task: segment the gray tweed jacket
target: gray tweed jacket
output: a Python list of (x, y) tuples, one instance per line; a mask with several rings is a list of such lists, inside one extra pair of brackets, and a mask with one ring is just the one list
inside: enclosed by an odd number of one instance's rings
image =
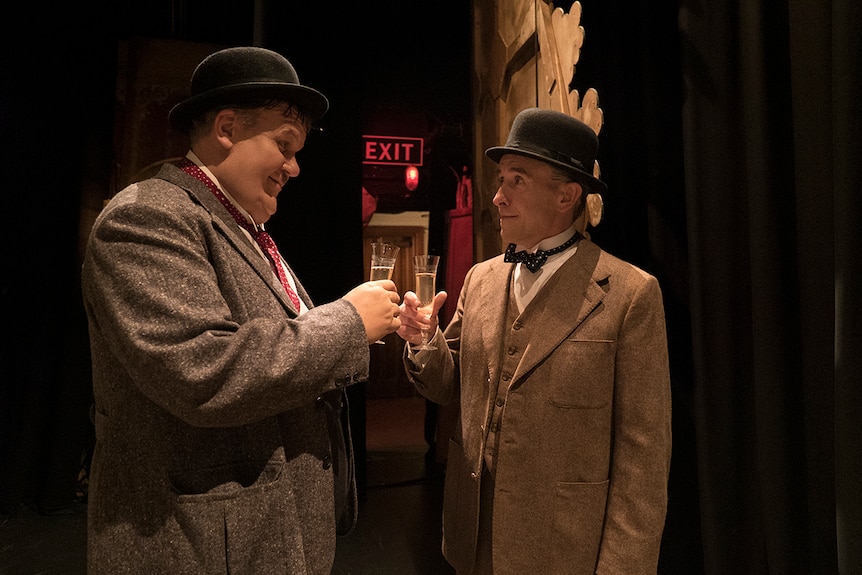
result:
[(82, 270), (83, 298), (89, 322), (95, 404), (96, 443), (89, 485), (88, 566), (90, 573), (206, 573), (276, 573), (329, 575), (334, 558), (337, 513), (346, 508), (342, 520), (347, 529), (355, 522), (355, 485), (339, 416), (345, 386), (367, 379), (369, 352), (362, 320), (345, 299), (314, 307), (300, 283), (298, 292), (311, 310), (298, 317), (268, 264), (205, 185), (171, 165), (165, 165), (156, 177), (127, 187), (110, 201), (93, 225)]

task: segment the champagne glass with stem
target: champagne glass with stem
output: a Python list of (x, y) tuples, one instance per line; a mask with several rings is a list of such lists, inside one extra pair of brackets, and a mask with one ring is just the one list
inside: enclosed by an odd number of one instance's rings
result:
[[(439, 262), (439, 255), (414, 255), (415, 292), (421, 303), (421, 309), (429, 314), (431, 313), (433, 300), (436, 293), (436, 279), (437, 269)], [(421, 344), (418, 349), (423, 350), (433, 350), (437, 348), (429, 343), (430, 334), (428, 328), (421, 331), (422, 337)]]
[[(379, 241), (371, 244), (372, 250), (371, 257), (370, 276), (370, 280), (374, 280), (391, 279), (393, 274), (395, 264), (400, 247), (390, 243)], [(384, 344), (384, 340), (376, 340), (374, 344)]]

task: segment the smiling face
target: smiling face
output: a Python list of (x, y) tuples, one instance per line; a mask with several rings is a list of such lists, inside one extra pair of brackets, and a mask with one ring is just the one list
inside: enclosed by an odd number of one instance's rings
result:
[(252, 110), (223, 110), (216, 116), (215, 125), (216, 136), (226, 152), (224, 159), (211, 169), (227, 192), (251, 215), (257, 224), (265, 223), (277, 210), (277, 197), (288, 180), (301, 172), (295, 155), (303, 148), (309, 127), (304, 119), (284, 104), (273, 108), (260, 108)]
[(530, 248), (546, 238), (559, 234), (569, 227), (574, 220), (574, 207), (582, 192), (580, 184), (569, 180), (545, 162), (517, 154), (505, 154), (500, 159), (498, 173), (498, 188), (492, 202), (498, 207), (501, 236), (504, 244), (514, 243), (524, 248)]

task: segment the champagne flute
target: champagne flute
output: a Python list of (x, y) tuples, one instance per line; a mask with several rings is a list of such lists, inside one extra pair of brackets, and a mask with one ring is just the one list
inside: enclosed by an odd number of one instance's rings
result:
[[(372, 247), (370, 273), (370, 280), (374, 280), (391, 279), (399, 250), (399, 246), (390, 243), (380, 242), (375, 242), (370, 245)], [(374, 344), (384, 344), (384, 340), (376, 340)]]
[(374, 280), (391, 279), (399, 250), (399, 246), (393, 244), (382, 242), (376, 242), (371, 244), (372, 249), (371, 258), (370, 280)]
[[(433, 300), (436, 293), (436, 279), (437, 269), (439, 262), (439, 256), (433, 255), (420, 255), (414, 256), (415, 292), (421, 303), (421, 308), (431, 314)], [(438, 349), (434, 346), (429, 344), (429, 334), (427, 329), (421, 329), (422, 339), (421, 344), (418, 349), (423, 350), (431, 350)]]

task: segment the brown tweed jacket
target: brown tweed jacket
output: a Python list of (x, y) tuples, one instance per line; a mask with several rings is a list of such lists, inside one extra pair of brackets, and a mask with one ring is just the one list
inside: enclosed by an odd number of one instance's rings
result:
[[(363, 323), (353, 306), (343, 299), (314, 308), (301, 284), (298, 291), (311, 310), (298, 317), (274, 274), (222, 205), (200, 182), (168, 164), (156, 177), (128, 187), (111, 200), (98, 218), (91, 233), (82, 272), (83, 295), (90, 331), (97, 434), (89, 487), (88, 563), (89, 573), (201, 573), (285, 573), (329, 575), (334, 557), (336, 526), (334, 480), (344, 486), (337, 494), (356, 503), (351, 462), (335, 460), (342, 435), (337, 415), (344, 386), (367, 378), (369, 354)], [(348, 506), (348, 522), (355, 521), (355, 507)]]
[(460, 424), (449, 444), (444, 509), (444, 554), (459, 574), (470, 573), (475, 558), (482, 456), (487, 436), (491, 392), (506, 381), (499, 437), (493, 512), (493, 562), (495, 575), (552, 574), (564, 575), (597, 574), (640, 575), (655, 574), (666, 511), (671, 442), (671, 400), (664, 309), (657, 279), (582, 239), (574, 256), (568, 260), (511, 326), (505, 323), (513, 267), (500, 256), (474, 266), (465, 279), (453, 320), (444, 332), (446, 341), (421, 370), (407, 360), (408, 373), (421, 393), (437, 403), (460, 402)]

